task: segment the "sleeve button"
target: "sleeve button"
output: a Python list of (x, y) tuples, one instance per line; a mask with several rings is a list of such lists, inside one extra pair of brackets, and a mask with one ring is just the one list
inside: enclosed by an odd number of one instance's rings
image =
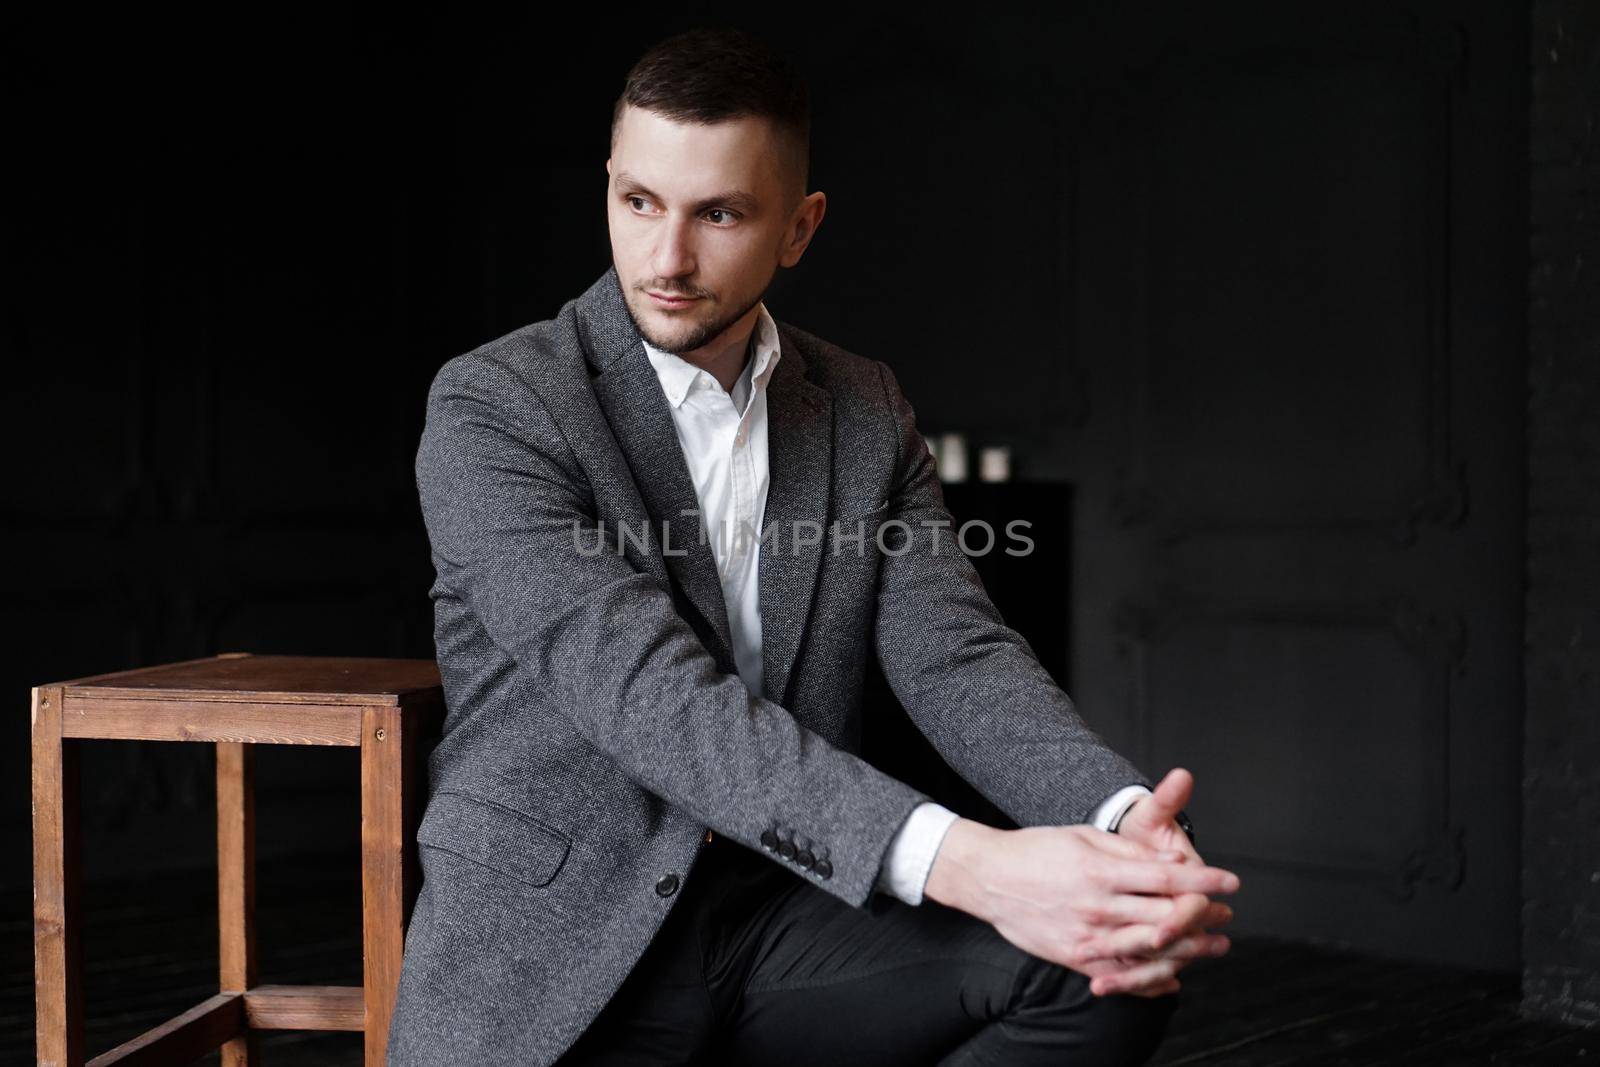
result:
[(792, 841), (784, 840), (778, 844), (777, 851), (780, 856), (786, 860), (791, 860), (795, 858), (796, 854), (796, 850)]
[(800, 866), (808, 870), (812, 870), (816, 861), (814, 854), (807, 849), (802, 849), (796, 854), (795, 859)]
[(831, 877), (832, 871), (831, 863), (826, 859), (822, 859), (817, 861), (813, 869), (818, 876), (825, 879)]
[(770, 828), (763, 831), (760, 837), (761, 844), (768, 850), (773, 850), (777, 848), (778, 844), (778, 839), (775, 833)]

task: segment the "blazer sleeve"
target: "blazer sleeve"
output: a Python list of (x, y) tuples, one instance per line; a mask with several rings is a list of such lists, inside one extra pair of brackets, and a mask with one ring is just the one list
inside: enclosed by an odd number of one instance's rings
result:
[(614, 524), (598, 528), (586, 476), (535, 389), (493, 356), (473, 352), (450, 359), (435, 376), (428, 395), (425, 425), (416, 459), (416, 480), (439, 581), (468, 605), (496, 645), (540, 686), (561, 695), (559, 704), (580, 734), (611, 757), (639, 785), (733, 840), (762, 853), (761, 834), (780, 826), (808, 836), (832, 869), (808, 879), (855, 907), (867, 905), (889, 841), (916, 805), (930, 798), (806, 729), (783, 707), (751, 693), (738, 675), (721, 672), (693, 629), (677, 612), (669, 592), (617, 551)]
[[(910, 717), (953, 769), (1021, 826), (1089, 823), (1096, 808), (1115, 792), (1134, 783), (1153, 788), (1138, 768), (1108, 747), (1086, 723), (1040, 663), (1025, 639), (1003, 622), (969, 559), (959, 548), (953, 519), (946, 508), (934, 458), (916, 427), (915, 414), (889, 366), (878, 363), (898, 443), (897, 471), (880, 543), (884, 546), (874, 637), (883, 676)], [(1005, 530), (995, 530), (995, 551), (1007, 544)]]

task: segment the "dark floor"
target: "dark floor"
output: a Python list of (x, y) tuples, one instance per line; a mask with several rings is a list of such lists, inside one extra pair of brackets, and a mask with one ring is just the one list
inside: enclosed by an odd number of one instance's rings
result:
[[(1197, 962), (1182, 972), (1186, 999), (1154, 1064), (1321, 1065), (1600, 1063), (1600, 1029), (1579, 1030), (1518, 1019), (1516, 976), (1401, 964), (1344, 952), (1264, 939), (1237, 939), (1228, 957)], [(143, 884), (125, 891), (95, 887), (85, 898), (84, 961), (88, 1054), (96, 1055), (214, 994), (215, 927), (204, 918), (216, 903), (213, 875), (205, 873)], [(358, 887), (352, 878), (314, 870), (279, 879), (264, 869), (257, 891), (262, 982), (359, 984)], [(30, 902), (26, 891), (0, 899), (0, 959), (6, 961), (0, 995), (0, 1064), (25, 1064), (34, 1059)], [(354, 1033), (264, 1033), (261, 1047), (268, 1066), (342, 1067), (361, 1064), (360, 1037)], [(199, 1063), (218, 1063), (216, 1053)]]

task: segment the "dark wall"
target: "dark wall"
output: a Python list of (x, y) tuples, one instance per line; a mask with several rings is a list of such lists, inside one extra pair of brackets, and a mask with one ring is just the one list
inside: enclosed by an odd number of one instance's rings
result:
[[(1039, 591), (1071, 617), (1057, 635), (1083, 715), (1150, 774), (1190, 767), (1203, 852), (1244, 876), (1237, 929), (1324, 938), (1388, 953), (1512, 968), (1518, 964), (1527, 15), (1517, 4), (1088, 5), (951, 23), (707, 4), (666, 23), (646, 9), (560, 26), (546, 13), (391, 25), (340, 14), (221, 24), (125, 14), (110, 22), (7, 15), (5, 76), (20, 105), (25, 187), (4, 220), (12, 480), (4, 535), (17, 568), (14, 635), (1, 668), (19, 712), (0, 784), (7, 856), (27, 854), (24, 704), (30, 684), (224, 651), (431, 655), (427, 555), (410, 476), (428, 379), (448, 356), (554, 312), (609, 265), (602, 199), (609, 110), (630, 62), (654, 39), (695, 22), (731, 20), (784, 41), (814, 82), (814, 180), (830, 207), (806, 261), (768, 294), (775, 315), (895, 366), (927, 430), (1013, 446), (1017, 477), (1073, 483), (1075, 532), (1069, 589)], [(85, 760), (91, 875), (206, 863), (211, 757), (201, 747), (106, 743)], [(263, 856), (351, 855), (356, 827), (351, 754), (296, 749), (261, 756)]]
[(1526, 775), (1524, 781), (1524, 1004), (1531, 1013), (1573, 1022), (1600, 1023), (1600, 783), (1600, 613), (1600, 315), (1592, 269), (1600, 242), (1600, 137), (1600, 10), (1577, 0), (1540, 0), (1533, 12), (1532, 56), (1530, 357)]
[[(1511, 969), (1518, 958), (1518, 797), (1521, 679), (1527, 12), (1509, 4), (1163, 6), (1160, 18), (1078, 16), (1046, 38), (1067, 86), (1033, 129), (1058, 152), (1048, 182), (1026, 177), (1038, 154), (1019, 152), (1001, 168), (1018, 193), (996, 199), (1021, 215), (1042, 196), (1056, 212), (1035, 242), (1056, 252), (1034, 265), (990, 256), (998, 369), (981, 412), (1016, 425), (1034, 465), (1077, 485), (1072, 676), (1079, 707), (1151, 775), (1181, 764), (1197, 775), (1193, 814), (1204, 856), (1241, 872), (1238, 929), (1324, 939), (1382, 952)], [(919, 358), (901, 375), (935, 420), (965, 420), (958, 372)], [(940, 100), (957, 131), (985, 129), (986, 97), (951, 87)]]

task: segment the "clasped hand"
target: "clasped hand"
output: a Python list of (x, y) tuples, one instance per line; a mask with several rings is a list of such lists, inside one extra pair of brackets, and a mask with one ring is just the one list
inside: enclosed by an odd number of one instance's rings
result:
[(1230, 946), (1227, 936), (1207, 932), (1232, 920), (1233, 910), (1210, 895), (1236, 892), (1241, 882), (1233, 872), (1205, 865), (1174, 818), (1192, 795), (1193, 775), (1177, 767), (1126, 812), (1115, 834), (1085, 825), (1027, 827), (1007, 832), (964, 819), (951, 826), (927, 883), (927, 895), (988, 921), (1000, 934), (1025, 951), (1089, 976), (1093, 995), (1121, 993), (1156, 997), (1179, 989), (1177, 972), (1195, 958), (1223, 955)]

